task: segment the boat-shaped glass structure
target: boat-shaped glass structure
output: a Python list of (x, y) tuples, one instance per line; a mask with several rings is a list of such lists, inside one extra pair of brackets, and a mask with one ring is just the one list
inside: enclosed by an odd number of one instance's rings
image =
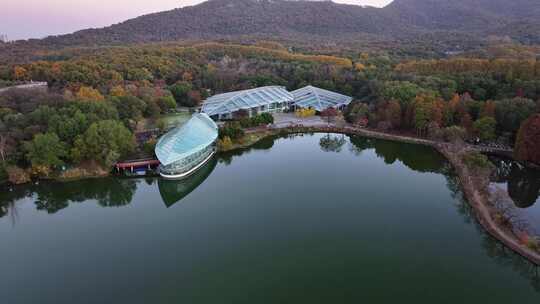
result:
[(260, 113), (269, 112), (280, 112), (288, 108), (293, 103), (293, 95), (283, 87), (279, 86), (266, 86), (247, 90), (232, 92), (215, 95), (205, 100), (202, 106), (202, 111), (215, 119), (229, 119), (233, 118), (233, 113), (242, 110), (247, 111), (250, 116), (256, 115)]
[(307, 86), (305, 87), (291, 92), (294, 97), (294, 103), (295, 107), (304, 108), (311, 108), (317, 111), (321, 112), (331, 107), (337, 109), (339, 109), (351, 103), (352, 97), (341, 94), (323, 89), (311, 86)]
[(160, 175), (166, 178), (182, 178), (191, 174), (210, 160), (215, 153), (215, 143), (218, 136), (218, 127), (214, 121), (207, 115), (203, 113), (197, 113), (185, 124), (172, 130), (159, 139), (155, 149), (156, 156), (160, 162), (159, 171)]

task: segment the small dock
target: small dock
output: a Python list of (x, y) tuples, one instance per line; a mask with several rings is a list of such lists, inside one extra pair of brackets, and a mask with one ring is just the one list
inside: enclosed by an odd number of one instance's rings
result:
[(146, 159), (127, 160), (125, 161), (116, 163), (115, 166), (117, 172), (123, 172), (128, 171), (132, 173), (136, 171), (143, 170), (149, 170), (154, 169), (160, 165), (160, 161), (154, 158), (148, 158)]

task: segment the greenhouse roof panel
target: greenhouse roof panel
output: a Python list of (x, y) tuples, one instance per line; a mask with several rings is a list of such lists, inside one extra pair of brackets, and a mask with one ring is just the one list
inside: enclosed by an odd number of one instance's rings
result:
[(202, 106), (202, 111), (210, 116), (212, 115), (229, 113), (244, 109), (267, 105), (272, 103), (293, 102), (293, 95), (280, 86), (267, 86), (258, 88), (221, 94), (215, 95), (205, 100)]
[(156, 155), (161, 163), (166, 166), (184, 158), (194, 153), (204, 149), (214, 142), (217, 138), (218, 134), (218, 128), (214, 121), (204, 113), (193, 114), (193, 117), (186, 123), (183, 126), (175, 128), (160, 138), (155, 149)]
[(326, 90), (311, 86), (306, 86), (306, 87), (296, 90), (292, 92), (295, 101), (294, 102), (296, 106), (302, 107), (306, 108), (309, 107), (313, 108), (319, 112), (331, 107), (337, 108), (338, 107), (350, 104), (352, 97)]

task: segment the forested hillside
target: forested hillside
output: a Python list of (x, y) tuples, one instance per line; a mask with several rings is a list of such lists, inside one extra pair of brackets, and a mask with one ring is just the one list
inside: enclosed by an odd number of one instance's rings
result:
[(540, 42), (540, 1), (530, 0), (505, 1), (501, 0), (459, 0), (455, 1), (437, 0), (397, 0), (383, 8), (365, 7), (328, 2), (269, 0), (210, 0), (199, 5), (146, 15), (104, 28), (83, 30), (72, 34), (50, 37), (40, 40), (21, 41), (0, 46), (0, 59), (20, 60), (32, 52), (36, 55), (36, 49), (57, 49), (76, 46), (119, 45), (140, 43), (187, 40), (194, 41), (222, 39), (231, 39), (237, 41), (250, 41), (263, 39), (286, 40), (320, 45), (331, 44), (352, 45), (357, 44), (390, 49), (412, 44), (433, 49), (437, 52), (471, 49), (483, 44), (489, 39), (511, 39), (517, 42), (532, 44)]

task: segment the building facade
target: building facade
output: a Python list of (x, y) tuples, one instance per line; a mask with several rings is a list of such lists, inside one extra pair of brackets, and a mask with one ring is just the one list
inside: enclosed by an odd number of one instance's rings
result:
[(321, 112), (328, 108), (341, 109), (349, 105), (352, 101), (352, 97), (341, 94), (323, 89), (311, 86), (307, 86), (305, 87), (291, 92), (294, 98), (294, 106), (297, 108), (309, 108), (314, 109), (319, 112)]
[(250, 117), (264, 112), (272, 113), (281, 112), (289, 108), (292, 104), (294, 100), (292, 94), (283, 87), (279, 86), (266, 86), (252, 89), (215, 95), (204, 101), (200, 112), (205, 113), (213, 119), (216, 120), (230, 119), (234, 118), (234, 112), (245, 111)]

